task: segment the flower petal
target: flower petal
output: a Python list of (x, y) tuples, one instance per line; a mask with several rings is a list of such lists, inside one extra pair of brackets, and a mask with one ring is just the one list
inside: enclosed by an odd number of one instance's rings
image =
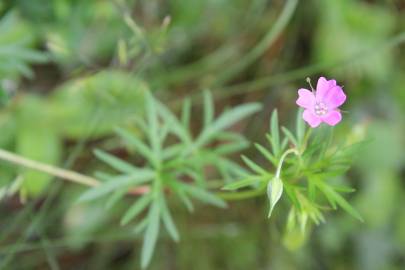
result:
[(298, 90), (298, 92), (299, 96), (296, 102), (296, 104), (300, 106), (301, 107), (308, 109), (312, 109), (314, 107), (315, 103), (315, 96), (311, 91), (302, 88)]
[(317, 116), (311, 112), (311, 110), (306, 109), (303, 113), (303, 119), (313, 128), (317, 127), (321, 123), (321, 119)]
[(336, 86), (336, 80), (328, 80), (324, 77), (320, 77), (318, 80), (316, 90), (316, 100), (318, 101), (322, 101), (325, 95), (327, 94), (328, 90), (335, 86)]
[(322, 121), (331, 126), (335, 126), (337, 124), (342, 120), (342, 116), (340, 112), (336, 110), (334, 110), (332, 111), (324, 117), (323, 116)]
[(323, 98), (322, 102), (330, 109), (334, 109), (340, 106), (344, 103), (346, 99), (346, 95), (345, 94), (340, 86), (334, 86), (326, 92), (326, 93), (323, 97)]

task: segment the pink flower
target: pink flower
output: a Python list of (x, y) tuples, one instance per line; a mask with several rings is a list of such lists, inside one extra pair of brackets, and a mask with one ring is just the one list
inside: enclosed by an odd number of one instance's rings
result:
[(337, 85), (335, 80), (328, 80), (323, 77), (320, 77), (317, 84), (316, 91), (312, 91), (302, 88), (298, 90), (299, 97), (296, 102), (296, 104), (305, 109), (303, 113), (303, 119), (313, 128), (317, 127), (323, 122), (331, 126), (338, 124), (342, 118), (341, 111), (337, 108), (345, 102), (346, 96), (341, 87)]

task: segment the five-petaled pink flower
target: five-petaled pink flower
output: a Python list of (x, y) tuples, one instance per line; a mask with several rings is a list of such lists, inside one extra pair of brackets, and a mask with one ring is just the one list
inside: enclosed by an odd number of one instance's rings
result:
[(298, 90), (299, 97), (296, 102), (296, 104), (305, 109), (303, 113), (303, 118), (310, 126), (314, 128), (318, 126), (323, 122), (331, 126), (338, 124), (342, 118), (341, 111), (337, 108), (345, 102), (346, 96), (342, 89), (342, 87), (336, 84), (336, 80), (328, 80), (323, 77), (320, 77), (317, 83), (316, 91), (312, 91), (302, 88)]

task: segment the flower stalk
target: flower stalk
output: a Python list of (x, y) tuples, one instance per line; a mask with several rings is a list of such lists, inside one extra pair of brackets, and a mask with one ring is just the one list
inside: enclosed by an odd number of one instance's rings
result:
[(291, 148), (291, 149), (286, 150), (281, 157), (276, 170), (275, 178), (280, 178), (281, 170), (283, 164), (285, 159), (288, 155), (293, 153), (298, 156), (299, 154), (299, 153), (295, 148)]

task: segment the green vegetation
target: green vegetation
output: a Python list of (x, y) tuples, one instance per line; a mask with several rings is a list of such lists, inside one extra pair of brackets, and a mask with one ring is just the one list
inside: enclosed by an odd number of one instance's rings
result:
[[(169, 0), (44, 0), (16, 1), (0, 1), (0, 237), (0, 269), (268, 269), (403, 269), (405, 265), (405, 162), (403, 133), (405, 129), (405, 54), (405, 8), (401, 1), (379, 0), (273, 0)], [(307, 88), (306, 77), (315, 82), (321, 76), (336, 79), (347, 95), (342, 122), (333, 128), (324, 124), (313, 130), (302, 119), (302, 111), (295, 105), (298, 88)]]

